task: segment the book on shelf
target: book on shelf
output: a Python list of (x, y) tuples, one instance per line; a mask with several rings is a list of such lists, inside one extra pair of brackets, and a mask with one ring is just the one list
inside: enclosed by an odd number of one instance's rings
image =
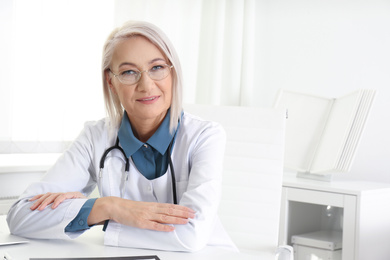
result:
[(370, 111), (376, 92), (375, 90), (361, 89), (337, 98), (330, 98), (308, 94), (285, 90), (280, 90), (275, 103), (275, 107), (287, 109), (288, 117), (286, 124), (286, 128), (285, 167), (303, 173), (326, 175), (330, 172), (349, 172)]

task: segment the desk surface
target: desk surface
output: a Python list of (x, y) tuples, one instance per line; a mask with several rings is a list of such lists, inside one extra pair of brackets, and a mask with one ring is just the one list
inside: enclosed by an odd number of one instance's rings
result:
[[(19, 244), (4, 246), (0, 246), (0, 251), (6, 251), (11, 256), (13, 260), (28, 260), (29, 258), (48, 257), (97, 257), (120, 256), (156, 255), (162, 260), (180, 260), (184, 259), (188, 260), (199, 259), (206, 260), (210, 259), (245, 260), (253, 260), (257, 259), (268, 260), (273, 260), (275, 256), (271, 249), (262, 251), (236, 253), (222, 249), (213, 247), (207, 247), (199, 252), (193, 253), (168, 252), (162, 251), (137, 249), (106, 246), (103, 245), (103, 233), (100, 226), (86, 232), (78, 238), (74, 240), (30, 240), (30, 242), (25, 244)], [(0, 232), (5, 233), (10, 233), (6, 221), (4, 215), (0, 217)]]
[(359, 195), (363, 193), (373, 192), (377, 192), (381, 190), (387, 191), (390, 190), (390, 183), (384, 183), (364, 181), (354, 181), (352, 180), (348, 181), (344, 181), (336, 180), (328, 182), (324, 181), (313, 180), (302, 178), (296, 177), (296, 174), (292, 173), (285, 173), (283, 179), (283, 186), (288, 187), (320, 191), (339, 193), (353, 195)]

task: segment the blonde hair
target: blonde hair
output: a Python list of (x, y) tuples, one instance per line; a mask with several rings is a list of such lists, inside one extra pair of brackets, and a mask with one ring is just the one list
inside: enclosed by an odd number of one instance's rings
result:
[(113, 127), (119, 127), (124, 113), (123, 108), (117, 95), (113, 93), (108, 85), (105, 72), (110, 69), (113, 54), (116, 46), (119, 41), (138, 35), (146, 38), (160, 49), (173, 67), (171, 71), (172, 75), (172, 98), (170, 110), (170, 126), (169, 126), (171, 133), (176, 129), (181, 115), (182, 107), (182, 74), (180, 62), (177, 54), (172, 44), (163, 31), (156, 26), (150, 23), (141, 21), (127, 21), (124, 25), (113, 30), (104, 44), (102, 59), (102, 74), (104, 99), (107, 112)]

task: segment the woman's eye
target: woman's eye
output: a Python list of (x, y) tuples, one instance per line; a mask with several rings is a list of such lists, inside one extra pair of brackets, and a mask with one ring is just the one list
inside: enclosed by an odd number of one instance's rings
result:
[(155, 65), (157, 66), (153, 66), (151, 70), (151, 71), (155, 71), (159, 70), (164, 69), (164, 66), (162, 65)]
[(124, 71), (120, 74), (124, 76), (135, 75), (137, 74), (137, 72), (133, 70), (128, 70)]

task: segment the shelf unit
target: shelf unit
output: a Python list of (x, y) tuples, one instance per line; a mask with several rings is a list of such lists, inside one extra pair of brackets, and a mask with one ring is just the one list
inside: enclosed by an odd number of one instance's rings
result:
[(281, 215), (280, 222), (279, 244), (291, 244), (291, 236), (322, 230), (337, 230), (342, 231), (342, 259), (346, 260), (359, 259), (363, 260), (370, 259), (390, 259), (390, 248), (387, 244), (390, 240), (390, 184), (360, 181), (337, 181), (327, 182), (298, 178), (290, 174), (286, 174), (283, 182)]

